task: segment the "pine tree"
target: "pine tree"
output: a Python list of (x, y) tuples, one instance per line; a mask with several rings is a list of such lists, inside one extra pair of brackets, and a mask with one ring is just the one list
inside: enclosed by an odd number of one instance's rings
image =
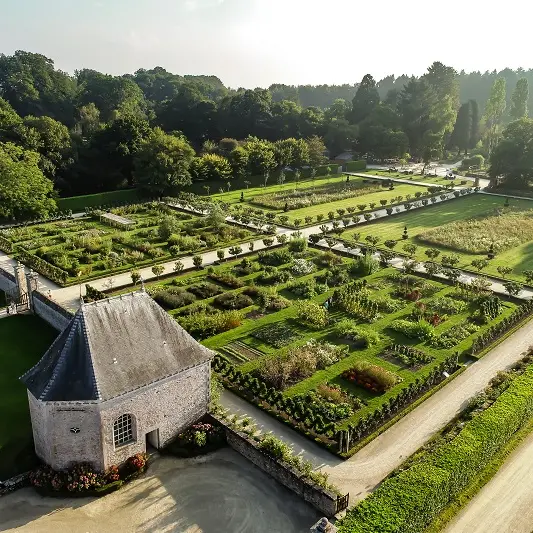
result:
[(517, 82), (511, 98), (511, 108), (509, 114), (512, 120), (517, 120), (521, 118), (527, 118), (528, 114), (527, 106), (529, 95), (528, 80), (525, 78), (520, 78)]
[(468, 147), (471, 149), (475, 148), (479, 140), (479, 125), (480, 119), (479, 112), (479, 108), (477, 100), (473, 99), (469, 101), (470, 107), (470, 111), (471, 119), (470, 124), (469, 143)]

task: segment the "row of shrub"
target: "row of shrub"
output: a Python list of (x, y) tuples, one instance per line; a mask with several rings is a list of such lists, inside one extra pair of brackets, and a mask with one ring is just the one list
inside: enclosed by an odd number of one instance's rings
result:
[[(248, 373), (244, 373), (237, 369), (225, 358), (217, 354), (213, 360), (213, 369), (224, 378), (235, 391), (254, 403), (259, 407), (266, 410), (278, 418), (288, 423), (293, 427), (313, 439), (317, 438), (326, 445), (334, 445), (332, 438), (335, 433), (335, 423), (324, 416), (323, 406), (314, 405), (309, 402), (305, 403), (297, 398), (285, 397), (281, 391), (273, 387), (269, 387), (264, 381)], [(255, 397), (261, 401), (254, 401)]]
[(356, 160), (354, 161), (350, 161), (346, 163), (346, 171), (353, 172), (361, 171), (366, 169), (367, 164), (366, 160)]
[(22, 246), (16, 246), (14, 250), (18, 259), (26, 265), (34, 269), (52, 281), (61, 284), (65, 284), (68, 280), (69, 275), (66, 271), (51, 264), (35, 255), (34, 255), (29, 252)]
[(505, 318), (500, 322), (491, 327), (475, 339), (472, 345), (471, 352), (474, 355), (481, 351), (507, 332), (522, 320), (533, 313), (533, 300), (528, 300), (515, 309), (511, 315)]
[(514, 380), (506, 391), (491, 406), (468, 422), (457, 436), (437, 447), (406, 469), (386, 480), (367, 498), (349, 512), (338, 528), (340, 533), (422, 533), (435, 517), (467, 487), (519, 429), (533, 416), (533, 367), (528, 367), (524, 374)]
[[(379, 407), (373, 412), (362, 418), (354, 425), (350, 425), (347, 429), (340, 431), (337, 435), (337, 439), (339, 447), (339, 451), (346, 452), (361, 440), (375, 431), (383, 424), (432, 388), (445, 379), (444, 372), (451, 374), (455, 372), (458, 368), (458, 353), (454, 353), (449, 356), (442, 362), (434, 368), (425, 376), (416, 378), (416, 380), (400, 390), (396, 395), (389, 398), (388, 402)], [(344, 443), (349, 442), (349, 448)]]

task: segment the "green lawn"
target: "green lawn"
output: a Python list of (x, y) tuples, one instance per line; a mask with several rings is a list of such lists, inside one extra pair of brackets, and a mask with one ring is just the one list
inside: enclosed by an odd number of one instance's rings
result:
[[(295, 219), (303, 219), (307, 216), (315, 217), (320, 214), (324, 215), (326, 220), (328, 212), (341, 208), (355, 207), (358, 205), (367, 204), (366, 212), (371, 210), (368, 204), (372, 202), (376, 203), (375, 209), (383, 208), (378, 201), (385, 199), (388, 201), (392, 198), (403, 196), (404, 202), (407, 195), (410, 194), (413, 200), (416, 192), (424, 192), (428, 189), (422, 186), (403, 184), (396, 185), (392, 191), (385, 187), (379, 191), (356, 197), (333, 202), (316, 205), (299, 209), (290, 210), (287, 214), (292, 222)], [(362, 213), (358, 209), (354, 214), (355, 215)], [(352, 215), (345, 215), (350, 218)]]
[[(449, 180), (440, 176), (425, 175), (423, 176), (418, 174), (408, 175), (403, 174), (400, 172), (390, 172), (381, 170), (371, 169), (362, 172), (372, 175), (381, 176), (390, 178), (394, 178), (427, 183), (429, 185), (435, 185), (444, 186), (452, 182)], [(459, 178), (455, 180), (456, 184), (463, 180), (463, 178)], [(467, 185), (471, 185), (470, 180)]]
[[(241, 192), (244, 192), (245, 203), (249, 203), (254, 196), (292, 190), (296, 188), (296, 184), (292, 178), (286, 180), (283, 185), (277, 184), (276, 180), (272, 179), (267, 182), (267, 187), (262, 186), (246, 188), (241, 188), (220, 193), (213, 185), (209, 185), (209, 194), (211, 199), (227, 203), (234, 204), (240, 202)], [(314, 181), (308, 179), (299, 181), (297, 188), (301, 190), (308, 189), (322, 185), (344, 182), (347, 178), (342, 174), (336, 174), (334, 175), (317, 177)], [(207, 190), (204, 191), (207, 195)]]
[(32, 468), (36, 463), (36, 458), (33, 451), (33, 443), (26, 388), (18, 378), (40, 360), (57, 335), (57, 331), (52, 328), (36, 316), (30, 315), (19, 315), (0, 319), (0, 361), (2, 365), (2, 371), (0, 375), (0, 389), (2, 393), (0, 404), (0, 481)]
[[(428, 260), (423, 251), (431, 247), (423, 244), (417, 239), (417, 235), (429, 229), (441, 226), (459, 220), (467, 219), (479, 215), (492, 212), (495, 208), (504, 206), (504, 198), (477, 194), (423, 208), (407, 213), (397, 215), (386, 220), (380, 221), (347, 231), (342, 235), (343, 239), (350, 238), (356, 232), (361, 234), (360, 241), (364, 242), (366, 235), (380, 236), (382, 242), (386, 240), (399, 240), (396, 250), (402, 252), (402, 245), (406, 243), (413, 243), (418, 245), (416, 256), (418, 260), (423, 261)], [(533, 268), (533, 235), (532, 241), (498, 254), (482, 273), (498, 276), (497, 267), (501, 265), (512, 266), (515, 270), (509, 277), (524, 282), (521, 272)], [(474, 254), (458, 253), (461, 259), (458, 267), (472, 269), (471, 263), (473, 259), (485, 258), (485, 254)], [(533, 209), (533, 202), (528, 200), (518, 200), (510, 199), (510, 206), (522, 209)], [(409, 237), (408, 241), (402, 241), (402, 234), (405, 226), (407, 226)], [(457, 253), (452, 250), (436, 246), (443, 253)]]

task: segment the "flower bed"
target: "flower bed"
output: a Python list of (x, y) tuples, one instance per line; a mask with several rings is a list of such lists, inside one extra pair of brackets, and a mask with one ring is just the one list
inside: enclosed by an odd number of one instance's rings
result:
[(399, 382), (401, 378), (395, 374), (379, 366), (371, 364), (365, 361), (358, 361), (353, 367), (347, 370), (342, 373), (342, 378), (352, 383), (362, 387), (371, 392), (379, 394), (391, 388)]
[(427, 364), (434, 360), (434, 357), (422, 351), (406, 345), (392, 345), (385, 349), (382, 355), (385, 358), (391, 358), (399, 360), (400, 362), (409, 367), (414, 368)]
[(226, 445), (225, 430), (220, 426), (212, 423), (204, 422), (200, 421), (190, 427), (185, 431), (178, 435), (165, 449), (166, 452), (179, 457), (190, 457), (207, 454)]
[(131, 457), (121, 466), (112, 466), (105, 472), (96, 472), (90, 464), (81, 463), (67, 470), (57, 471), (46, 465), (39, 467), (30, 474), (30, 484), (41, 493), (48, 494), (54, 493), (85, 496), (89, 494), (101, 496), (118, 489), (125, 483), (135, 478), (146, 470), (148, 458), (146, 454), (140, 453)]
[(283, 323), (280, 322), (266, 325), (252, 332), (252, 336), (260, 340), (277, 348), (281, 348), (296, 341), (301, 337), (294, 329)]

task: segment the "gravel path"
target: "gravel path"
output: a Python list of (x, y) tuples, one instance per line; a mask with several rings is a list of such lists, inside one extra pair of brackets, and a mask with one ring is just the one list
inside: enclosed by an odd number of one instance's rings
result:
[(497, 473), (456, 517), (443, 532), (445, 533), (530, 533), (533, 529), (533, 466), (533, 432), (524, 441), (509, 457)]
[(164, 457), (154, 463), (145, 477), (101, 499), (87, 498), (62, 499), (41, 497), (32, 489), (21, 489), (0, 499), (0, 531), (16, 531), (22, 533), (108, 533), (112, 532), (129, 533), (269, 533), (274, 532), (305, 533), (319, 517), (315, 510), (231, 449), (224, 449), (199, 459), (187, 460)]

